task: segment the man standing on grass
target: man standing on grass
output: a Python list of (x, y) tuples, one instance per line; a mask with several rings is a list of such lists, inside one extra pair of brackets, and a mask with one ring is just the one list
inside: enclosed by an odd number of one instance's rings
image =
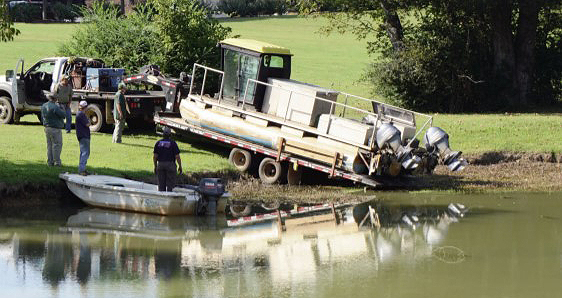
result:
[(90, 154), (90, 142), (91, 136), (89, 126), (90, 126), (90, 122), (84, 111), (87, 106), (88, 105), (86, 101), (81, 101), (79, 104), (79, 111), (76, 116), (76, 134), (79, 144), (80, 149), (80, 153), (78, 171), (80, 175), (88, 175), (88, 172), (86, 170), (86, 164)]
[(47, 160), (48, 166), (61, 166), (61, 161), (60, 157), (62, 149), (62, 134), (61, 130), (64, 126), (65, 113), (63, 111), (55, 101), (55, 96), (49, 96), (49, 101), (43, 104), (41, 108), (41, 115), (47, 142)]
[(60, 82), (55, 85), (53, 92), (54, 96), (61, 106), (61, 108), (65, 111), (66, 115), (66, 123), (65, 128), (67, 133), (70, 133), (71, 129), (72, 119), (72, 115), (70, 105), (72, 98), (73, 92), (72, 87), (69, 82), (69, 76), (65, 74), (66, 75), (62, 75)]
[(130, 112), (125, 98), (126, 86), (123, 82), (118, 84), (118, 91), (115, 95), (114, 102), (114, 107), (113, 111), (115, 123), (115, 127), (114, 129), (112, 143), (121, 143), (122, 132), (124, 128), (126, 115)]
[(157, 141), (154, 147), (153, 155), (154, 171), (157, 176), (158, 184), (158, 191), (171, 191), (175, 187), (176, 179), (176, 162), (177, 162), (179, 174), (182, 174), (182, 167), (179, 148), (176, 142), (170, 139), (171, 131), (169, 127), (165, 127), (163, 131), (163, 139)]

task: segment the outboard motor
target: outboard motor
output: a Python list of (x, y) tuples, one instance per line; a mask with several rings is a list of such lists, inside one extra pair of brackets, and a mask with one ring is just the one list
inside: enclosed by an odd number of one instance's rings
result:
[(427, 131), (424, 137), (425, 146), (428, 152), (435, 152), (436, 149), (439, 155), (442, 159), (445, 165), (452, 171), (459, 171), (463, 169), (468, 164), (466, 160), (459, 156), (463, 153), (459, 151), (452, 151), (449, 146), (449, 136), (445, 131), (438, 127), (430, 127)]
[(221, 178), (202, 178), (199, 183), (198, 190), (201, 195), (201, 200), (198, 205), (197, 214), (216, 215), (217, 211), (217, 202), (220, 197), (225, 193), (225, 186)]
[(401, 141), (401, 133), (396, 127), (389, 123), (385, 123), (380, 126), (377, 131), (376, 138), (377, 144), (380, 149), (386, 144), (393, 150), (396, 155), (397, 159), (406, 170), (414, 169), (417, 168), (421, 160), (418, 156), (412, 154), (412, 148), (408, 147), (403, 147)]

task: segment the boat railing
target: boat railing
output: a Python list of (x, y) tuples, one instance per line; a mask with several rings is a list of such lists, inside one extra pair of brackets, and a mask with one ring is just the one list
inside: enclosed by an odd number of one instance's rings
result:
[[(415, 127), (416, 131), (415, 136), (410, 140), (409, 144), (415, 140), (420, 134), (432, 125), (433, 117), (429, 115), (413, 111), (378, 101), (347, 93), (336, 90), (331, 90), (336, 93), (345, 97), (343, 103), (320, 97), (314, 96), (314, 101), (322, 101), (330, 104), (330, 115), (335, 115), (336, 108), (340, 109), (340, 117), (345, 119), (357, 121), (356, 115), (360, 115), (360, 119), (370, 116), (376, 120), (373, 124), (375, 128), (383, 122), (398, 123)], [(286, 124), (290, 112), (291, 102), (293, 98), (293, 94), (298, 94), (302, 96), (311, 97), (311, 95), (252, 79), (248, 77), (244, 94), (241, 109), (246, 111), (246, 103), (249, 92), (248, 88), (256, 88), (257, 84), (289, 92), (289, 97), (286, 108), (283, 114), (283, 119), (281, 124)], [(200, 90), (197, 94), (203, 99), (205, 86), (209, 71), (220, 76), (220, 87), (217, 99), (220, 105), (223, 99), (224, 77), (224, 72), (210, 67), (195, 63), (193, 69), (192, 78), (190, 86), (189, 95), (193, 94), (195, 76), (198, 68), (204, 71)], [(373, 112), (354, 106), (349, 102), (357, 102), (373, 106)], [(421, 127), (416, 127), (416, 115), (426, 119)], [(370, 138), (371, 147), (374, 143), (375, 133), (376, 129), (374, 129)], [(328, 127), (331, 125), (332, 117), (328, 118)]]

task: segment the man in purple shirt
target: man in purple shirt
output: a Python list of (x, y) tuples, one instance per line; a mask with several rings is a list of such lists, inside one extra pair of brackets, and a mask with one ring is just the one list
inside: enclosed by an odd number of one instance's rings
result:
[(90, 138), (91, 138), (89, 126), (90, 126), (90, 122), (84, 111), (88, 105), (86, 101), (81, 101), (79, 104), (79, 111), (76, 116), (75, 123), (76, 131), (76, 135), (78, 140), (80, 149), (80, 153), (78, 171), (80, 175), (88, 175), (88, 172), (86, 170), (86, 164), (90, 154)]
[(158, 191), (171, 191), (175, 187), (176, 177), (176, 161), (178, 166), (178, 170), (181, 175), (182, 171), (182, 167), (179, 148), (176, 142), (170, 139), (171, 131), (169, 127), (165, 127), (163, 131), (163, 139), (157, 141), (154, 147), (153, 155), (154, 171), (157, 176), (158, 184)]

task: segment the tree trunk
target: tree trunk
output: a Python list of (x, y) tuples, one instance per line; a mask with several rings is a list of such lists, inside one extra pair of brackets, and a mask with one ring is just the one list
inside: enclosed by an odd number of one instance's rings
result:
[(494, 60), (494, 84), (498, 89), (498, 100), (506, 103), (514, 106), (515, 102), (514, 86), (513, 82), (515, 70), (515, 54), (513, 44), (513, 38), (511, 22), (512, 10), (512, 2), (509, 0), (498, 0), (493, 2), (491, 9), (491, 18)]
[(381, 0), (380, 2), (385, 14), (385, 22), (386, 30), (395, 51), (402, 51), (405, 47), (403, 40), (403, 28), (395, 7), (386, 0)]
[(48, 1), (44, 0), (42, 2), (42, 19), (44, 22), (47, 18), (47, 2)]
[(125, 14), (125, 0), (120, 0), (120, 4), (121, 12), (124, 16)]
[(515, 42), (516, 60), (515, 76), (516, 90), (517, 94), (516, 98), (518, 106), (525, 106), (529, 104), (529, 95), (531, 90), (535, 59), (534, 52), (536, 40), (538, 20), (539, 5), (536, 0), (519, 0), (519, 13), (518, 28)]

